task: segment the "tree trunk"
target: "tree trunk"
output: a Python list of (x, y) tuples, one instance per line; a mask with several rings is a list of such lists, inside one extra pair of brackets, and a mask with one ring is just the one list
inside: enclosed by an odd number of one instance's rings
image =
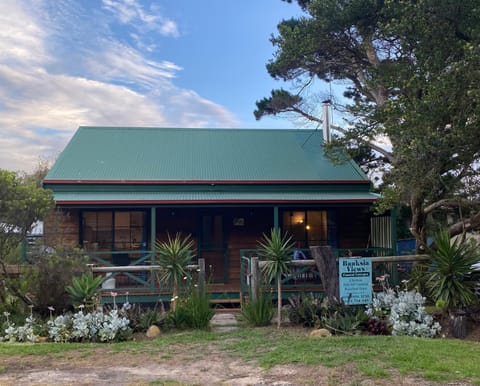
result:
[(426, 249), (427, 238), (426, 229), (426, 215), (424, 211), (423, 204), (423, 200), (416, 198), (412, 198), (410, 203), (412, 214), (411, 226), (410, 230), (412, 234), (416, 240), (416, 254), (424, 254)]
[(335, 256), (330, 246), (314, 246), (310, 248), (312, 256), (314, 259), (318, 269), (326, 297), (329, 303), (337, 303), (339, 300), (339, 281), (338, 264)]
[(463, 339), (467, 336), (467, 320), (465, 312), (458, 312), (456, 313), (451, 313), (450, 316), (449, 326), (450, 330), (451, 333), (454, 338)]
[(281, 324), (281, 315), (282, 301), (281, 282), (281, 275), (278, 275), (277, 278), (277, 297), (278, 295), (277, 302), (277, 328), (280, 328)]

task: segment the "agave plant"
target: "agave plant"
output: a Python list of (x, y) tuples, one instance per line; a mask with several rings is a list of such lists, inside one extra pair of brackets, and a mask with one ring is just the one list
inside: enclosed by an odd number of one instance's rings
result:
[(259, 253), (264, 256), (266, 260), (262, 268), (262, 270), (268, 281), (276, 280), (277, 284), (277, 310), (278, 314), (277, 321), (277, 327), (279, 328), (281, 324), (282, 287), (281, 284), (282, 280), (282, 276), (291, 272), (291, 262), (294, 248), (294, 244), (291, 237), (286, 234), (282, 235), (280, 229), (274, 227), (271, 231), (269, 236), (264, 233), (263, 238), (259, 243)]
[(84, 304), (88, 308), (93, 308), (95, 304), (97, 293), (99, 292), (100, 288), (103, 278), (100, 276), (94, 277), (92, 272), (82, 274), (81, 276), (76, 276), (72, 278), (72, 284), (65, 287), (66, 292), (68, 293), (72, 301), (73, 305), (78, 306)]
[(443, 301), (447, 310), (452, 311), (458, 310), (470, 305), (476, 301), (475, 290), (475, 283), (472, 279), (472, 265), (480, 259), (480, 254), (475, 243), (459, 239), (451, 240), (447, 230), (443, 230), (436, 234), (435, 241), (435, 248), (429, 251), (429, 255), (431, 259), (431, 265), (429, 268), (427, 285), (431, 292), (432, 297), (434, 301)]
[(177, 299), (179, 286), (183, 278), (189, 276), (189, 272), (187, 270), (187, 266), (192, 263), (194, 244), (190, 234), (184, 237), (178, 232), (173, 239), (168, 233), (167, 236), (167, 241), (161, 242), (157, 240), (156, 245), (156, 251), (159, 264), (161, 267), (160, 276), (160, 280), (168, 285), (171, 283), (173, 288), (172, 293), (172, 309), (175, 310), (175, 300)]

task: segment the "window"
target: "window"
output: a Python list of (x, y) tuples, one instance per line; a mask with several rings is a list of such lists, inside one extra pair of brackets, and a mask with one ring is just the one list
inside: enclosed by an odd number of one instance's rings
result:
[(299, 248), (307, 248), (314, 245), (326, 245), (332, 242), (329, 236), (329, 218), (327, 210), (287, 210), (283, 212), (283, 230), (286, 231), (293, 236), (292, 238)]
[(82, 215), (82, 229), (83, 245), (85, 249), (104, 250), (122, 250), (141, 249), (144, 242), (145, 220), (145, 212), (141, 211), (84, 211)]

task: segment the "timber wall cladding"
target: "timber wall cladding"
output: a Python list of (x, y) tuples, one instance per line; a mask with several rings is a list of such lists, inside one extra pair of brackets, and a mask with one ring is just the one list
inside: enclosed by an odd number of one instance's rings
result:
[(51, 212), (45, 221), (44, 229), (46, 246), (60, 246), (69, 249), (79, 247), (79, 213), (77, 209), (72, 209), (68, 210), (64, 209), (56, 209), (51, 211)]

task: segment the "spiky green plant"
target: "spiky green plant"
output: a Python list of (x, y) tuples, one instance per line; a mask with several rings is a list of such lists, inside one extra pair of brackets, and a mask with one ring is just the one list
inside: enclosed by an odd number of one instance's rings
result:
[(96, 297), (100, 289), (101, 284), (103, 279), (101, 276), (94, 277), (92, 272), (82, 274), (81, 276), (74, 276), (72, 279), (72, 284), (65, 287), (66, 292), (68, 293), (72, 302), (75, 307), (82, 304), (88, 308), (93, 309), (96, 301)]
[(281, 324), (282, 287), (282, 276), (291, 272), (291, 262), (294, 248), (294, 244), (292, 240), (292, 236), (286, 234), (282, 234), (279, 228), (272, 228), (270, 234), (270, 235), (263, 234), (263, 239), (258, 242), (259, 248), (259, 252), (266, 260), (262, 268), (262, 270), (268, 281), (276, 280), (277, 284), (277, 327), (279, 328)]
[(274, 313), (274, 309), (272, 306), (272, 298), (270, 294), (260, 291), (257, 296), (257, 298), (253, 301), (251, 294), (250, 297), (251, 300), (242, 306), (242, 316), (248, 324), (255, 326), (266, 326), (270, 325)]
[(472, 265), (480, 259), (480, 254), (477, 246), (474, 242), (466, 241), (459, 239), (451, 240), (448, 231), (444, 229), (437, 233), (435, 237), (435, 247), (428, 252), (431, 259), (431, 264), (429, 268), (427, 284), (434, 301), (443, 300), (446, 310), (453, 311), (463, 308), (473, 303), (477, 300), (475, 294), (475, 283), (472, 279)]
[(192, 263), (194, 251), (194, 242), (190, 234), (183, 237), (181, 233), (177, 233), (173, 239), (168, 233), (167, 236), (167, 240), (162, 242), (157, 240), (156, 245), (156, 251), (158, 262), (161, 267), (160, 274), (160, 280), (168, 285), (168, 284), (172, 284), (172, 308), (175, 309), (175, 302), (178, 297), (178, 292), (180, 284), (184, 277), (189, 277), (190, 275), (187, 269), (187, 266)]

